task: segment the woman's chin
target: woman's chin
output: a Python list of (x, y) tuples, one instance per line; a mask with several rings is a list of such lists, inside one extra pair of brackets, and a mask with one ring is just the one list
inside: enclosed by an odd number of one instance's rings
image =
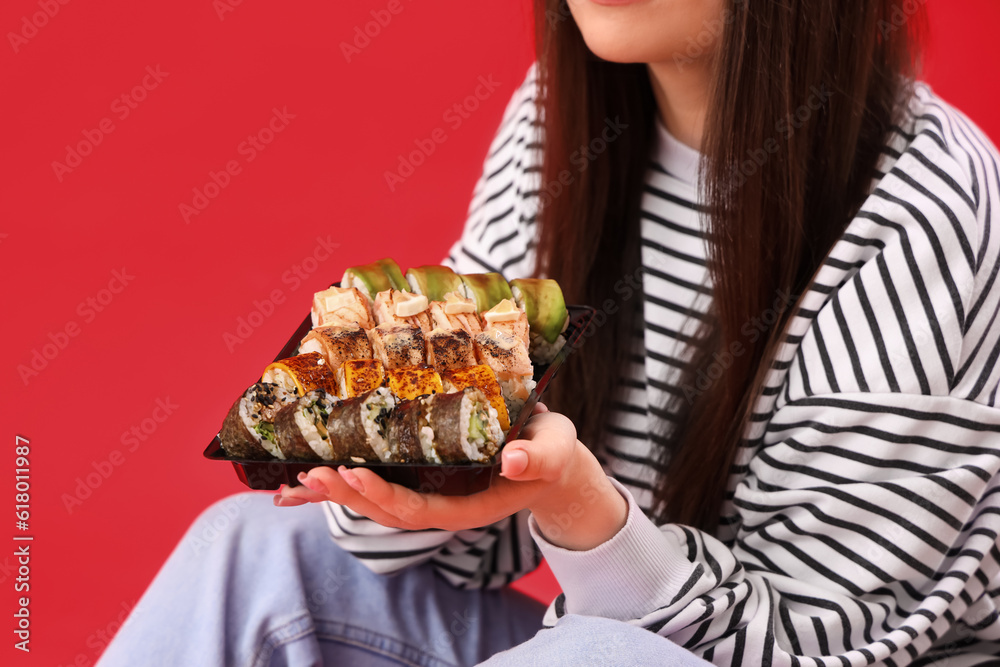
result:
[(585, 2), (571, 2), (569, 6), (572, 16), (590, 51), (603, 60), (618, 63), (660, 63), (699, 57), (713, 51), (726, 25), (725, 0), (664, 0), (654, 3), (638, 3), (600, 7), (589, 0)]
[(585, 37), (585, 42), (592, 53), (599, 58), (606, 61), (623, 64), (632, 63), (651, 63), (670, 59), (670, 53), (663, 53), (664, 49), (659, 45), (644, 46), (632, 40), (618, 40), (606, 39), (607, 35), (599, 35), (590, 40)]

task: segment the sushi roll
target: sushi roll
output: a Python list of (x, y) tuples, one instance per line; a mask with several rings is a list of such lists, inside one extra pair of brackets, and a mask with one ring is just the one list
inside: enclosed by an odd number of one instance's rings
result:
[(371, 310), (372, 306), (370, 298), (356, 288), (342, 288), (334, 286), (314, 294), (311, 312), (312, 327), (331, 326), (349, 326), (356, 325), (366, 329), (376, 325)]
[(378, 292), (391, 289), (406, 291), (409, 287), (398, 265), (394, 260), (387, 258), (365, 265), (348, 268), (345, 273), (341, 282), (341, 288), (357, 288), (370, 299), (374, 299)]
[(277, 447), (273, 422), (276, 414), (282, 407), (294, 401), (296, 396), (278, 384), (259, 382), (250, 387), (232, 406), (224, 421), (219, 435), (221, 446), (228, 455), (235, 458), (258, 459), (285, 458)]
[(418, 427), (417, 434), (424, 460), (433, 463), (449, 464), (470, 462), (487, 462), (498, 450), (504, 438), (496, 411), (485, 396), (478, 389), (469, 387), (459, 392), (429, 396), (416, 401), (421, 407), (417, 416)]
[(425, 460), (420, 438), (421, 421), (423, 406), (419, 399), (401, 402), (389, 416), (387, 422), (387, 439), (386, 462), (413, 463), (423, 463)]
[(486, 365), (478, 365), (442, 373), (442, 381), (446, 394), (461, 391), (468, 387), (474, 387), (480, 390), (496, 410), (502, 431), (506, 433), (510, 428), (510, 421), (506, 405), (504, 401), (499, 383), (492, 369)]
[(319, 352), (326, 361), (327, 366), (332, 369), (338, 369), (347, 361), (351, 360), (372, 359), (372, 353), (371, 344), (364, 329), (356, 325), (343, 326), (326, 326), (313, 329), (305, 336), (299, 346), (299, 353)]
[(413, 294), (396, 290), (385, 290), (377, 294), (374, 301), (373, 310), (377, 324), (402, 324), (418, 327), (426, 333), (432, 329), (429, 301), (426, 296)]
[(431, 303), (431, 314), (433, 327), (448, 330), (460, 329), (467, 332), (470, 336), (474, 337), (483, 331), (483, 327), (476, 310), (476, 305), (474, 300), (462, 296), (457, 292), (450, 292), (444, 295), (444, 301), (435, 301)]
[(286, 459), (316, 461), (334, 459), (334, 451), (331, 445), (327, 427), (328, 417), (332, 406), (340, 402), (338, 398), (320, 389), (308, 392), (303, 396), (283, 407), (277, 412), (274, 422), (274, 429), (278, 448)]
[(466, 274), (461, 276), (463, 283), (462, 295), (475, 301), (477, 312), (483, 313), (492, 308), (502, 300), (512, 298), (511, 290), (505, 278), (500, 273), (485, 273), (481, 274)]
[(547, 279), (516, 279), (509, 282), (516, 305), (525, 312), (530, 329), (529, 354), (533, 361), (540, 364), (550, 364), (566, 341), (564, 333), (569, 323), (569, 316), (561, 289), (555, 280)]
[(460, 291), (463, 285), (461, 277), (449, 268), (444, 266), (421, 266), (423, 267), (412, 268), (407, 271), (405, 277), (410, 288), (413, 293), (426, 296), (429, 301), (438, 301), (443, 300), (445, 294), (454, 291)]
[(385, 373), (382, 363), (376, 359), (347, 360), (335, 373), (338, 390), (337, 395), (343, 399), (352, 398), (381, 387), (385, 380)]
[(383, 387), (331, 406), (327, 425), (333, 460), (361, 462), (369, 461), (373, 462), (389, 460), (389, 448), (386, 438), (388, 419), (396, 405), (396, 399), (387, 388)]
[(425, 335), (427, 364), (439, 372), (472, 366), (476, 364), (476, 359), (472, 339), (469, 333), (462, 329), (448, 330), (438, 328), (431, 331)]
[(425, 341), (421, 328), (407, 325), (384, 323), (370, 329), (368, 333), (372, 345), (373, 357), (381, 362), (385, 370), (423, 365), (425, 358)]
[(333, 393), (337, 390), (333, 371), (319, 352), (310, 352), (274, 362), (267, 366), (262, 376), (262, 381), (280, 385), (287, 391), (294, 391), (299, 397), (307, 392), (318, 388)]
[(392, 370), (388, 372), (388, 387), (399, 400), (409, 400), (424, 395), (443, 392), (444, 389), (440, 375), (431, 368), (412, 367)]
[(527, 346), (518, 338), (498, 329), (482, 332), (475, 340), (475, 347), (477, 358), (481, 364), (487, 365), (495, 374), (500, 385), (511, 422), (515, 421), (521, 409), (535, 385), (533, 378), (533, 370), (528, 354)]
[(498, 329), (521, 340), (527, 349), (529, 345), (529, 326), (528, 319), (524, 311), (517, 307), (513, 299), (504, 299), (488, 311), (482, 314), (483, 320), (486, 324), (485, 332)]

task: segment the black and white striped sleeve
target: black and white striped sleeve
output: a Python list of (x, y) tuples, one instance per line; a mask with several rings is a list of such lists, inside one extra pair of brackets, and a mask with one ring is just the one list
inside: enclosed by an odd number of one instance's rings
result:
[(541, 129), (537, 119), (535, 100), (537, 94), (536, 67), (534, 63), (509, 102), (496, 135), (485, 158), (482, 174), (475, 186), (463, 233), (453, 245), (445, 262), (459, 273), (498, 272), (509, 279), (530, 276), (534, 270), (541, 161), (542, 156)]
[(428, 561), (445, 579), (457, 588), (494, 588), (506, 585), (537, 568), (540, 561), (537, 549), (529, 533), (526, 514), (518, 514), (486, 527), (455, 532), (433, 529), (418, 531), (408, 531), (383, 526), (340, 505), (324, 502), (328, 524), (334, 541), (342, 548), (351, 553), (373, 571), (382, 574), (391, 574)]
[(663, 635), (720, 665), (885, 665), (928, 664), (946, 658), (949, 666), (996, 664), (1000, 646), (1000, 409), (996, 403), (1000, 371), (1000, 284), (1000, 234), (991, 229), (991, 216), (1000, 206), (1000, 182), (996, 151), (966, 119), (921, 90), (913, 123), (901, 129), (880, 183), (826, 260), (800, 307), (774, 363), (739, 460), (727, 531), (715, 536), (677, 524), (654, 526), (620, 484), (631, 506), (627, 524), (613, 539), (586, 553), (563, 550), (545, 541), (532, 520), (531, 528), (565, 593), (549, 609), (547, 624), (566, 614), (601, 615), (637, 624)]
[[(534, 64), (511, 98), (484, 163), (483, 172), (475, 186), (463, 234), (444, 263), (462, 273), (501, 272), (509, 278), (531, 274), (534, 260), (531, 236), (536, 225), (531, 211), (537, 197), (531, 194), (530, 178), (538, 175), (532, 164), (541, 154), (533, 136), (536, 128), (534, 105), (535, 68)], [(389, 574), (427, 561), (455, 587), (475, 588), (503, 586), (535, 569), (540, 561), (537, 548), (530, 536), (526, 510), (487, 527), (456, 532), (438, 530), (408, 531), (386, 527), (334, 503), (324, 503), (327, 520), (334, 541), (376, 572)]]

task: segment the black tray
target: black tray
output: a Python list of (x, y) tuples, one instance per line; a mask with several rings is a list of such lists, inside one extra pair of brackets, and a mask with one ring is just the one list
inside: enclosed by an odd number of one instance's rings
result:
[[(487, 489), (500, 468), (500, 455), (499, 451), (488, 462), (448, 465), (425, 463), (358, 463), (354, 461), (328, 461), (264, 460), (238, 459), (229, 457), (222, 448), (217, 434), (204, 451), (204, 456), (211, 460), (231, 462), (239, 479), (252, 490), (277, 490), (281, 485), (298, 486), (297, 474), (321, 466), (336, 468), (341, 465), (368, 468), (387, 481), (421, 492), (433, 492), (445, 495), (468, 495)], [(516, 438), (538, 400), (567, 357), (578, 347), (595, 313), (593, 308), (586, 306), (568, 306), (569, 322), (565, 335), (567, 342), (549, 366), (534, 366), (536, 386), (529, 396), (517, 419), (508, 431), (505, 442)], [(293, 356), (301, 340), (311, 328), (311, 317), (308, 314), (275, 358), (277, 360)]]

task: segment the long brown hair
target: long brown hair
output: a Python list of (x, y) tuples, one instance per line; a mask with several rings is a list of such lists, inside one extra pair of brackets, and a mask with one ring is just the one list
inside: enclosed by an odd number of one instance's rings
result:
[[(923, 17), (911, 0), (728, 0), (714, 62), (714, 81), (702, 150), (702, 200), (707, 221), (708, 269), (712, 284), (712, 304), (694, 339), (695, 353), (670, 391), (672, 407), (660, 412), (653, 438), (661, 447), (662, 472), (655, 493), (659, 518), (712, 530), (717, 524), (730, 469), (766, 376), (765, 371), (799, 296), (868, 193), (879, 154), (916, 68), (916, 47)], [(539, 110), (544, 138), (538, 272), (559, 279), (569, 302), (588, 303), (598, 308), (598, 322), (547, 401), (575, 421), (582, 441), (593, 447), (601, 439), (611, 401), (641, 322), (639, 235), (640, 202), (655, 129), (656, 105), (645, 64), (608, 63), (590, 53), (563, 0), (535, 0)], [(601, 135), (610, 122), (623, 129), (581, 171), (572, 154)], [(717, 381), (698, 384), (719, 352), (741, 346)], [(748, 339), (742, 328), (777, 304), (779, 312), (765, 335)]]

